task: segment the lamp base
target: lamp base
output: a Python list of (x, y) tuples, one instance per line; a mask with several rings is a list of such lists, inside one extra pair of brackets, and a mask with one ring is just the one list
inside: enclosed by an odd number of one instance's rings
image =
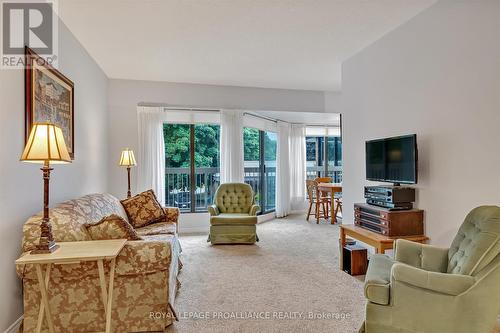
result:
[(55, 252), (59, 247), (53, 240), (51, 243), (44, 245), (37, 245), (37, 248), (31, 251), (30, 254), (47, 254)]
[(55, 242), (53, 237), (51, 224), (49, 218), (43, 218), (40, 227), (40, 237), (39, 242), (35, 249), (30, 252), (32, 254), (43, 254), (52, 253), (58, 249), (59, 247)]

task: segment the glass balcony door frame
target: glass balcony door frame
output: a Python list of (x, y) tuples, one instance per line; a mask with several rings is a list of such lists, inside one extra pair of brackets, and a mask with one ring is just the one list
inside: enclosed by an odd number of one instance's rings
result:
[[(340, 115), (339, 124), (339, 135), (328, 135), (328, 131), (323, 135), (306, 134), (306, 146), (307, 144), (307, 138), (315, 138), (315, 161), (316, 165), (313, 172), (315, 173), (314, 177), (332, 177), (334, 182), (341, 183), (343, 174), (343, 146), (342, 127), (343, 121), (342, 115)], [(334, 145), (333, 153), (334, 155), (332, 160), (330, 162), (329, 145)], [(311, 179), (311, 171), (306, 169), (307, 178)], [(340, 149), (335, 148), (336, 144), (340, 145)], [(320, 150), (320, 141), (322, 141), (322, 146)], [(307, 155), (307, 148), (306, 153)]]
[[(334, 146), (338, 142), (342, 144), (342, 137), (324, 136), (318, 137), (311, 137), (315, 139), (315, 151), (316, 175), (318, 177), (326, 177), (333, 173), (337, 172), (342, 171), (342, 167), (337, 165), (330, 166), (329, 163), (341, 160), (342, 156), (339, 153), (337, 149), (334, 149), (334, 160), (330, 161), (329, 150), (329, 145), (333, 144)], [(333, 177), (332, 176), (334, 182), (341, 182)], [(333, 143), (329, 140), (334, 138)]]
[(190, 213), (196, 213), (196, 183), (195, 148), (195, 124), (189, 124), (190, 132), (190, 195), (191, 203), (190, 207), (191, 209)]
[[(265, 160), (265, 138), (266, 132), (272, 132), (268, 131), (259, 130), (259, 144), (260, 148), (259, 153), (259, 163), (260, 183), (259, 190), (261, 194), (260, 197), (260, 203), (261, 209), (260, 214), (265, 214), (270, 213), (275, 211), (275, 209), (270, 209), (266, 210), (267, 204), (267, 197), (266, 193), (267, 189), (266, 169)], [(276, 159), (278, 158), (276, 155)], [(275, 192), (276, 194), (276, 189)]]
[[(197, 171), (195, 155), (196, 153), (196, 125), (200, 125), (204, 124), (220, 126), (220, 124), (216, 123), (164, 123), (164, 125), (185, 125), (189, 127), (189, 167), (184, 168), (189, 170), (189, 182), (186, 183), (189, 184), (189, 196), (190, 202), (189, 209), (181, 210), (181, 213), (203, 213), (207, 212), (207, 209), (199, 209), (198, 205), (197, 196)], [(211, 169), (211, 167), (199, 167), (205, 169)], [(221, 167), (217, 167), (219, 170), (217, 173), (220, 173), (220, 168)], [(166, 187), (165, 192), (169, 191)], [(166, 169), (170, 169), (167, 166)]]

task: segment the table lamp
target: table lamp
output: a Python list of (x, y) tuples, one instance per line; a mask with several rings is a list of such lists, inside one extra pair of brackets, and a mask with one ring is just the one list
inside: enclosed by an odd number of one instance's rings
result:
[(132, 166), (137, 166), (133, 151), (128, 148), (126, 148), (126, 149), (122, 151), (120, 160), (119, 165), (127, 168), (128, 180), (128, 185), (127, 198), (131, 197), (130, 176), (130, 171)]
[(66, 146), (61, 128), (55, 125), (48, 123), (36, 123), (32, 125), (31, 131), (20, 160), (26, 162), (43, 164), (42, 168), (44, 185), (44, 195), (43, 218), (40, 227), (41, 231), (40, 236), (39, 243), (31, 253), (53, 253), (58, 247), (54, 240), (49, 215), (49, 188), (50, 172), (54, 169), (50, 167), (50, 163), (56, 164), (65, 163), (71, 163), (71, 159)]

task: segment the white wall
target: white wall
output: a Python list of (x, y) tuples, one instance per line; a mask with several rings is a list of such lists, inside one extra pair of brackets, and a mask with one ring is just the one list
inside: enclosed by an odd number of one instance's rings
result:
[[(108, 90), (109, 94), (109, 151), (110, 155), (108, 170), (109, 192), (121, 199), (126, 195), (126, 171), (117, 165), (121, 151), (125, 146), (137, 151), (138, 145), (137, 104), (142, 103), (157, 103), (174, 105), (253, 110), (268, 110), (306, 112), (325, 112), (325, 97), (323, 92), (311, 91), (253, 88), (192, 84), (122, 80), (109, 80)], [(208, 230), (209, 222), (207, 214), (182, 214), (180, 220), (180, 232), (195, 232)], [(132, 169), (132, 192), (135, 192), (136, 170)]]
[[(0, 139), (1, 143), (0, 184), (0, 211), (2, 216), (0, 226), (0, 243), (2, 247), (2, 254), (0, 258), (0, 270), (2, 274), (0, 289), (2, 300), (0, 304), (0, 331), (3, 331), (22, 314), (22, 295), (21, 284), (15, 272), (14, 260), (20, 255), (22, 232), (22, 225), (29, 216), (40, 211), (42, 207), (42, 177), (39, 165), (24, 163), (19, 161), (24, 144), (24, 81), (22, 70), (0, 70), (0, 108), (1, 122)], [(75, 83), (75, 160), (71, 165), (55, 166), (51, 180), (50, 198), (53, 203), (95, 192), (105, 192), (107, 188), (107, 158), (108, 154), (107, 139), (107, 78), (101, 70), (64, 25), (59, 22), (59, 69)]]
[(416, 133), (418, 137), (419, 153), (419, 178), (417, 207), (425, 210), (426, 228), (433, 244), (448, 245), (468, 211), (476, 206), (484, 204), (500, 204), (500, 44), (499, 40), (500, 24), (500, 1), (491, 0), (475, 1), (448, 0), (439, 2), (350, 59), (343, 64), (342, 101), (343, 105), (344, 153), (344, 221), (353, 221), (352, 203), (363, 201), (363, 188), (365, 184), (364, 149), (364, 140), (402, 134)]

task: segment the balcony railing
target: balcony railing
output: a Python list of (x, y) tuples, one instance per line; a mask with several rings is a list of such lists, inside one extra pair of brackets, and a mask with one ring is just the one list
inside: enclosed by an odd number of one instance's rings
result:
[[(165, 180), (166, 184), (165, 191), (166, 205), (180, 208), (181, 212), (192, 212), (192, 207), (190, 168), (166, 168)], [(263, 207), (266, 212), (275, 208), (276, 174), (276, 167), (267, 167), (264, 176), (265, 182), (263, 194), (260, 190), (261, 186), (261, 176), (259, 167), (245, 167), (244, 172), (244, 181), (251, 186), (255, 194), (256, 203), (262, 204), (262, 195), (265, 195), (266, 207)], [(217, 188), (220, 183), (220, 171), (218, 167), (212, 168), (196, 168), (195, 179), (196, 188), (195, 191), (195, 211), (200, 212), (207, 211), (207, 207), (213, 203), (213, 197)], [(324, 166), (314, 167), (307, 166), (307, 178), (312, 179), (318, 176), (325, 177)], [(332, 177), (334, 182), (342, 183), (342, 167), (338, 166), (328, 171), (328, 176)]]
[[(165, 173), (165, 190), (166, 206), (178, 207), (182, 212), (192, 212), (192, 207), (190, 168), (166, 168)], [(219, 168), (196, 168), (195, 173), (195, 182), (196, 186), (195, 193), (195, 211), (206, 211), (208, 206), (213, 203), (213, 196), (220, 183), (220, 177)]]
[[(265, 181), (264, 188), (264, 193), (261, 193), (261, 176), (259, 167), (244, 167), (244, 181), (251, 186), (255, 195), (255, 200), (257, 204), (261, 205), (261, 207), (265, 212), (275, 209), (276, 178), (276, 167), (266, 167), (264, 174)], [(262, 202), (265, 202), (265, 207), (262, 207)], [(265, 196), (265, 200), (263, 200), (263, 195)]]
[[(190, 168), (165, 168), (165, 200), (167, 206), (178, 207), (183, 212), (192, 212), (192, 204), (191, 185)], [(212, 168), (196, 168), (195, 173), (195, 182), (196, 186), (195, 193), (195, 212), (200, 212), (207, 211), (207, 207), (213, 203), (213, 197), (217, 188), (220, 183), (220, 171), (218, 167)], [(266, 168), (265, 178), (266, 182), (265, 186), (266, 204), (265, 211), (274, 209), (275, 205), (276, 170), (275, 166)], [(244, 172), (244, 181), (251, 186), (255, 194), (257, 203), (261, 203), (260, 181), (261, 183), (260, 170), (258, 167), (245, 167)]]
[(325, 174), (325, 167), (323, 166), (307, 166), (306, 170), (307, 178), (308, 179), (313, 179), (317, 177), (332, 177), (334, 183), (341, 183), (342, 181), (342, 167), (340, 166), (330, 167), (328, 168), (328, 172), (329, 173)]

